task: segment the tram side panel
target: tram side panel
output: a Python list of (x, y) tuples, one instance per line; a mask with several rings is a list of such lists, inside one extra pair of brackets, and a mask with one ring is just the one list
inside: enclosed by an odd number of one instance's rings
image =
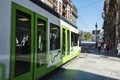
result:
[[(37, 79), (40, 77), (42, 77), (55, 69), (60, 66), (64, 63), (71, 59), (79, 54), (79, 48), (76, 44), (76, 46), (71, 46), (71, 32), (76, 32), (74, 33), (78, 34), (77, 29), (73, 28), (74, 27), (70, 25), (57, 17), (46, 10), (37, 5), (30, 1), (22, 0), (2, 0), (4, 1), (0, 1), (0, 9), (2, 10), (0, 16), (1, 21), (0, 24), (1, 25), (0, 30), (0, 80), (10, 79), (13, 80), (23, 80), (28, 78), (32, 80), (34, 80), (31, 78)], [(31, 43), (29, 44), (32, 44), (31, 49), (32, 49), (30, 55), (32, 56), (30, 60), (30, 71), (28, 71), (23, 74), (16, 75), (16, 73), (14, 69), (16, 64), (18, 63), (14, 63), (19, 61), (19, 66), (21, 63), (21, 61), (25, 60), (22, 63), (23, 64), (27, 62), (29, 58), (27, 58), (27, 54), (21, 55), (20, 54), (16, 56), (16, 54), (14, 50), (16, 46), (12, 47), (11, 45), (15, 45), (16, 42), (17, 41), (14, 35), (16, 34), (17, 30), (13, 30), (13, 26), (16, 27), (17, 25), (15, 21), (19, 19), (16, 19), (16, 15), (20, 16), (21, 14), (21, 13), (27, 15), (25, 14), (29, 14), (31, 17), (31, 28), (30, 35), (32, 32), (31, 39)], [(45, 30), (45, 31), (44, 34), (42, 34), (38, 31), (41, 31), (40, 24), (37, 22), (44, 23), (44, 28), (41, 28)], [(45, 44), (46, 46), (45, 52), (44, 51), (44, 46)], [(45, 35), (47, 37), (44, 37), (40, 36), (41, 35)], [(42, 44), (39, 43), (44, 42), (45, 42), (43, 46)], [(21, 46), (22, 45), (18, 45), (19, 49)], [(63, 41), (66, 44), (64, 45), (63, 46)], [(42, 54), (42, 53), (46, 53), (45, 54), (45, 56)], [(14, 8), (14, 12), (13, 10), (13, 7), (16, 7)], [(14, 37), (13, 39), (11, 36), (11, 35)], [(15, 12), (18, 10), (18, 13)], [(13, 6), (13, 2), (15, 5)], [(20, 15), (18, 15), (19, 13), (20, 12)], [(24, 65), (20, 65), (23, 66), (24, 68)], [(39, 35), (38, 37), (38, 34), (41, 34)], [(27, 36), (26, 39), (28, 38)], [(14, 22), (14, 26), (13, 24)], [(12, 53), (11, 51), (12, 49)]]
[(10, 33), (11, 27), (11, 9), (10, 5), (11, 7), (11, 2), (8, 0), (0, 0), (0, 11), (1, 9), (0, 16), (0, 80), (4, 80), (9, 78), (9, 73), (10, 67), (9, 63), (10, 65), (10, 45), (11, 37), (10, 39), (11, 33), (10, 35), (11, 31)]
[(79, 43), (79, 30), (73, 27), (71, 27), (71, 54), (75, 54), (76, 52), (76, 55), (80, 54), (81, 50), (81, 47), (79, 45), (80, 41)]
[[(59, 27), (60, 23), (59, 18), (58, 18), (52, 14), (43, 9), (36, 5), (37, 6), (35, 6), (31, 3), (29, 1), (29, 5), (27, 4), (28, 5), (23, 5), (23, 4), (16, 1), (18, 3), (20, 4), (18, 5), (22, 5), (26, 8), (32, 11), (35, 15), (34, 18), (35, 16), (35, 21), (33, 18), (33, 22), (35, 25), (35, 33), (34, 31), (35, 35), (34, 33), (35, 40), (34, 38), (35, 44), (33, 43), (35, 47), (35, 48), (33, 46), (34, 51), (33, 49), (33, 54), (32, 54), (35, 60), (33, 60), (33, 71), (35, 72), (31, 72), (35, 74), (31, 76), (34, 76), (34, 80), (35, 79), (42, 77), (48, 73), (52, 71), (57, 68), (57, 66), (61, 65), (60, 62), (61, 62), (60, 55), (60, 48), (58, 47), (56, 48), (55, 44), (52, 44), (50, 43), (51, 39), (50, 41), (51, 37), (53, 39), (52, 41), (55, 39), (53, 38), (59, 37), (55, 35), (55, 31), (52, 31), (53, 30), (56, 28), (56, 25), (59, 31)], [(41, 21), (46, 23), (45, 25), (46, 29), (45, 27), (42, 31), (41, 28), (38, 27), (40, 27), (40, 23), (39, 25), (36, 23), (40, 21), (41, 23)], [(43, 32), (45, 29), (46, 31), (43, 34)], [(50, 46), (50, 45), (52, 45), (52, 50)], [(46, 47), (46, 52), (44, 52), (44, 51)], [(47, 37), (45, 37), (41, 36), (43, 35)], [(32, 7), (29, 6), (33, 5)], [(56, 41), (54, 42), (53, 43), (57, 42)], [(51, 30), (51, 33), (50, 31)]]
[[(12, 17), (13, 17), (11, 13), (12, 13), (12, 8), (13, 2), (17, 5), (23, 7), (27, 9), (25, 10), (29, 9), (30, 11), (31, 12), (35, 14), (41, 15), (46, 18), (48, 18), (48, 21), (46, 25), (47, 26), (46, 29), (47, 27), (46, 36), (47, 34), (46, 40), (47, 38), (46, 42), (48, 43), (47, 45), (46, 58), (45, 59), (46, 63), (45, 61), (46, 67), (44, 69), (46, 69), (46, 71), (39, 71), (39, 68), (38, 71), (42, 73), (43, 72), (45, 72), (44, 75), (56, 68), (57, 67), (50, 69), (50, 67), (51, 67), (58, 63), (59, 61), (60, 63), (60, 47), (57, 48), (57, 50), (53, 50), (52, 48), (50, 52), (50, 40), (49, 41), (50, 37), (50, 25), (51, 23), (57, 25), (58, 28), (60, 24), (60, 23), (59, 19), (45, 10), (39, 7), (33, 3), (29, 1), (26, 2), (25, 0), (21, 1), (15, 0), (8, 0), (10, 1), (4, 0), (4, 1), (0, 1), (0, 9), (4, 11), (1, 12), (0, 19), (1, 19), (0, 26), (1, 24), (0, 31), (0, 38), (1, 36), (0, 41), (0, 80), (8, 79), (11, 77), (8, 75), (13, 75), (14, 77), (14, 74), (9, 74), (11, 73), (10, 70), (11, 61), (10, 56), (12, 56), (11, 53), (12, 48), (11, 45), (12, 45), (11, 40), (15, 41), (12, 39), (11, 38), (11, 34), (15, 34), (12, 32), (11, 33), (12, 27), (11, 25), (12, 21)], [(34, 19), (32, 23), (34, 23), (35, 21)], [(18, 80), (16, 79), (20, 80), (18, 78), (14, 78), (15, 79)], [(35, 53), (31, 54), (34, 56)], [(49, 70), (47, 73), (47, 69)], [(36, 64), (36, 62), (33, 63)], [(34, 72), (32, 73), (37, 73), (35, 72)], [(14, 16), (16, 16), (15, 14)], [(35, 17), (34, 15), (33, 17)], [(44, 68), (40, 68), (42, 69)], [(12, 80), (13, 80), (13, 79), (12, 77)], [(54, 34), (53, 35), (54, 37)], [(54, 45), (53, 46), (54, 48)]]
[(49, 46), (48, 59), (47, 71), (50, 72), (60, 66), (62, 61), (61, 56), (60, 42), (60, 24), (58, 25), (59, 24), (54, 24), (56, 23), (51, 21), (50, 23), (49, 36)]
[(64, 63), (70, 60), (76, 56), (80, 54), (81, 49), (79, 45), (77, 44), (79, 44), (78, 35), (79, 32), (78, 29), (77, 29), (71, 25), (67, 23), (61, 19), (60, 21), (61, 23), (61, 46), (62, 54), (63, 58), (62, 56), (62, 62)]

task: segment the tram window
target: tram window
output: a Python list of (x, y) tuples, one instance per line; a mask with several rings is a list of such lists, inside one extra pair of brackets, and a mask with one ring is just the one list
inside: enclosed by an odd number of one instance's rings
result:
[(63, 27), (62, 30), (62, 55), (65, 56), (66, 46), (66, 41), (65, 43), (66, 39), (65, 31), (66, 33), (66, 31)]
[(79, 45), (78, 44), (78, 39), (79, 35), (77, 34), (75, 34), (75, 46)]
[(67, 42), (67, 48), (68, 46), (67, 50), (68, 56), (70, 53), (70, 32), (71, 31), (67, 30), (67, 39), (68, 37)]
[(15, 53), (16, 51), (15, 56), (15, 76), (17, 76), (24, 73), (29, 71), (30, 69), (30, 57), (31, 43), (31, 17), (30, 15), (25, 13), (18, 10), (16, 12), (16, 36), (15, 40), (16, 42), (16, 46)]
[(38, 19), (38, 25), (37, 23), (38, 28), (37, 37), (37, 67), (39, 67), (43, 65), (45, 65), (46, 59), (46, 22), (44, 20)]
[(74, 46), (74, 38), (75, 40), (74, 34), (75, 33), (71, 32), (71, 46)]
[(77, 46), (78, 44), (78, 34), (77, 34), (73, 32), (71, 32), (71, 46)]
[(55, 25), (51, 23), (50, 26), (50, 50), (59, 49), (60, 49), (60, 27)]

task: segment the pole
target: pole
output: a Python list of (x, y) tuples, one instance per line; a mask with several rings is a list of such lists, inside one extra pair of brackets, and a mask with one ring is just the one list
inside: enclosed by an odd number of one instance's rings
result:
[(98, 44), (97, 39), (97, 23), (95, 24), (96, 32), (95, 30), (96, 40), (96, 49), (97, 47), (97, 42)]
[(96, 28), (96, 44), (97, 42), (97, 22), (95, 26)]

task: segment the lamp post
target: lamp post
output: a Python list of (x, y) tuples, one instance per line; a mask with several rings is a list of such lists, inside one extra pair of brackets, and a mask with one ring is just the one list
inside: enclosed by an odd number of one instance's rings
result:
[(96, 30), (95, 33), (96, 31), (96, 44), (97, 42), (97, 26), (98, 28), (97, 24), (97, 22), (95, 26)]
[(95, 26), (96, 30), (95, 32), (96, 38), (96, 49), (97, 47), (97, 27), (98, 27), (96, 22)]

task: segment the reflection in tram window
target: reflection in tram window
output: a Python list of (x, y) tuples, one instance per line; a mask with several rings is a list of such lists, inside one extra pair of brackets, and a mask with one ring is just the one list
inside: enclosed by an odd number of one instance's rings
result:
[(38, 19), (38, 25), (37, 23), (38, 28), (37, 37), (37, 67), (40, 67), (41, 65), (45, 65), (46, 59), (46, 22), (40, 19)]
[(74, 47), (72, 46), (77, 46), (78, 42), (78, 34), (77, 34), (73, 32), (71, 32), (71, 46)]
[(71, 31), (67, 30), (67, 53), (69, 56), (70, 52), (70, 32)]
[(62, 55), (65, 56), (66, 46), (66, 41), (65, 43), (66, 37), (65, 32), (66, 32), (64, 28), (62, 30), (62, 37), (63, 35), (62, 42)]
[(17, 10), (16, 17), (16, 37), (15, 39), (16, 43), (16, 47), (15, 51), (16, 49), (15, 53), (16, 51), (15, 60), (15, 76), (17, 76), (24, 73), (29, 71), (30, 69), (30, 57), (31, 43), (31, 17), (30, 15), (23, 12)]
[(60, 49), (60, 27), (53, 24), (50, 24), (50, 50)]

